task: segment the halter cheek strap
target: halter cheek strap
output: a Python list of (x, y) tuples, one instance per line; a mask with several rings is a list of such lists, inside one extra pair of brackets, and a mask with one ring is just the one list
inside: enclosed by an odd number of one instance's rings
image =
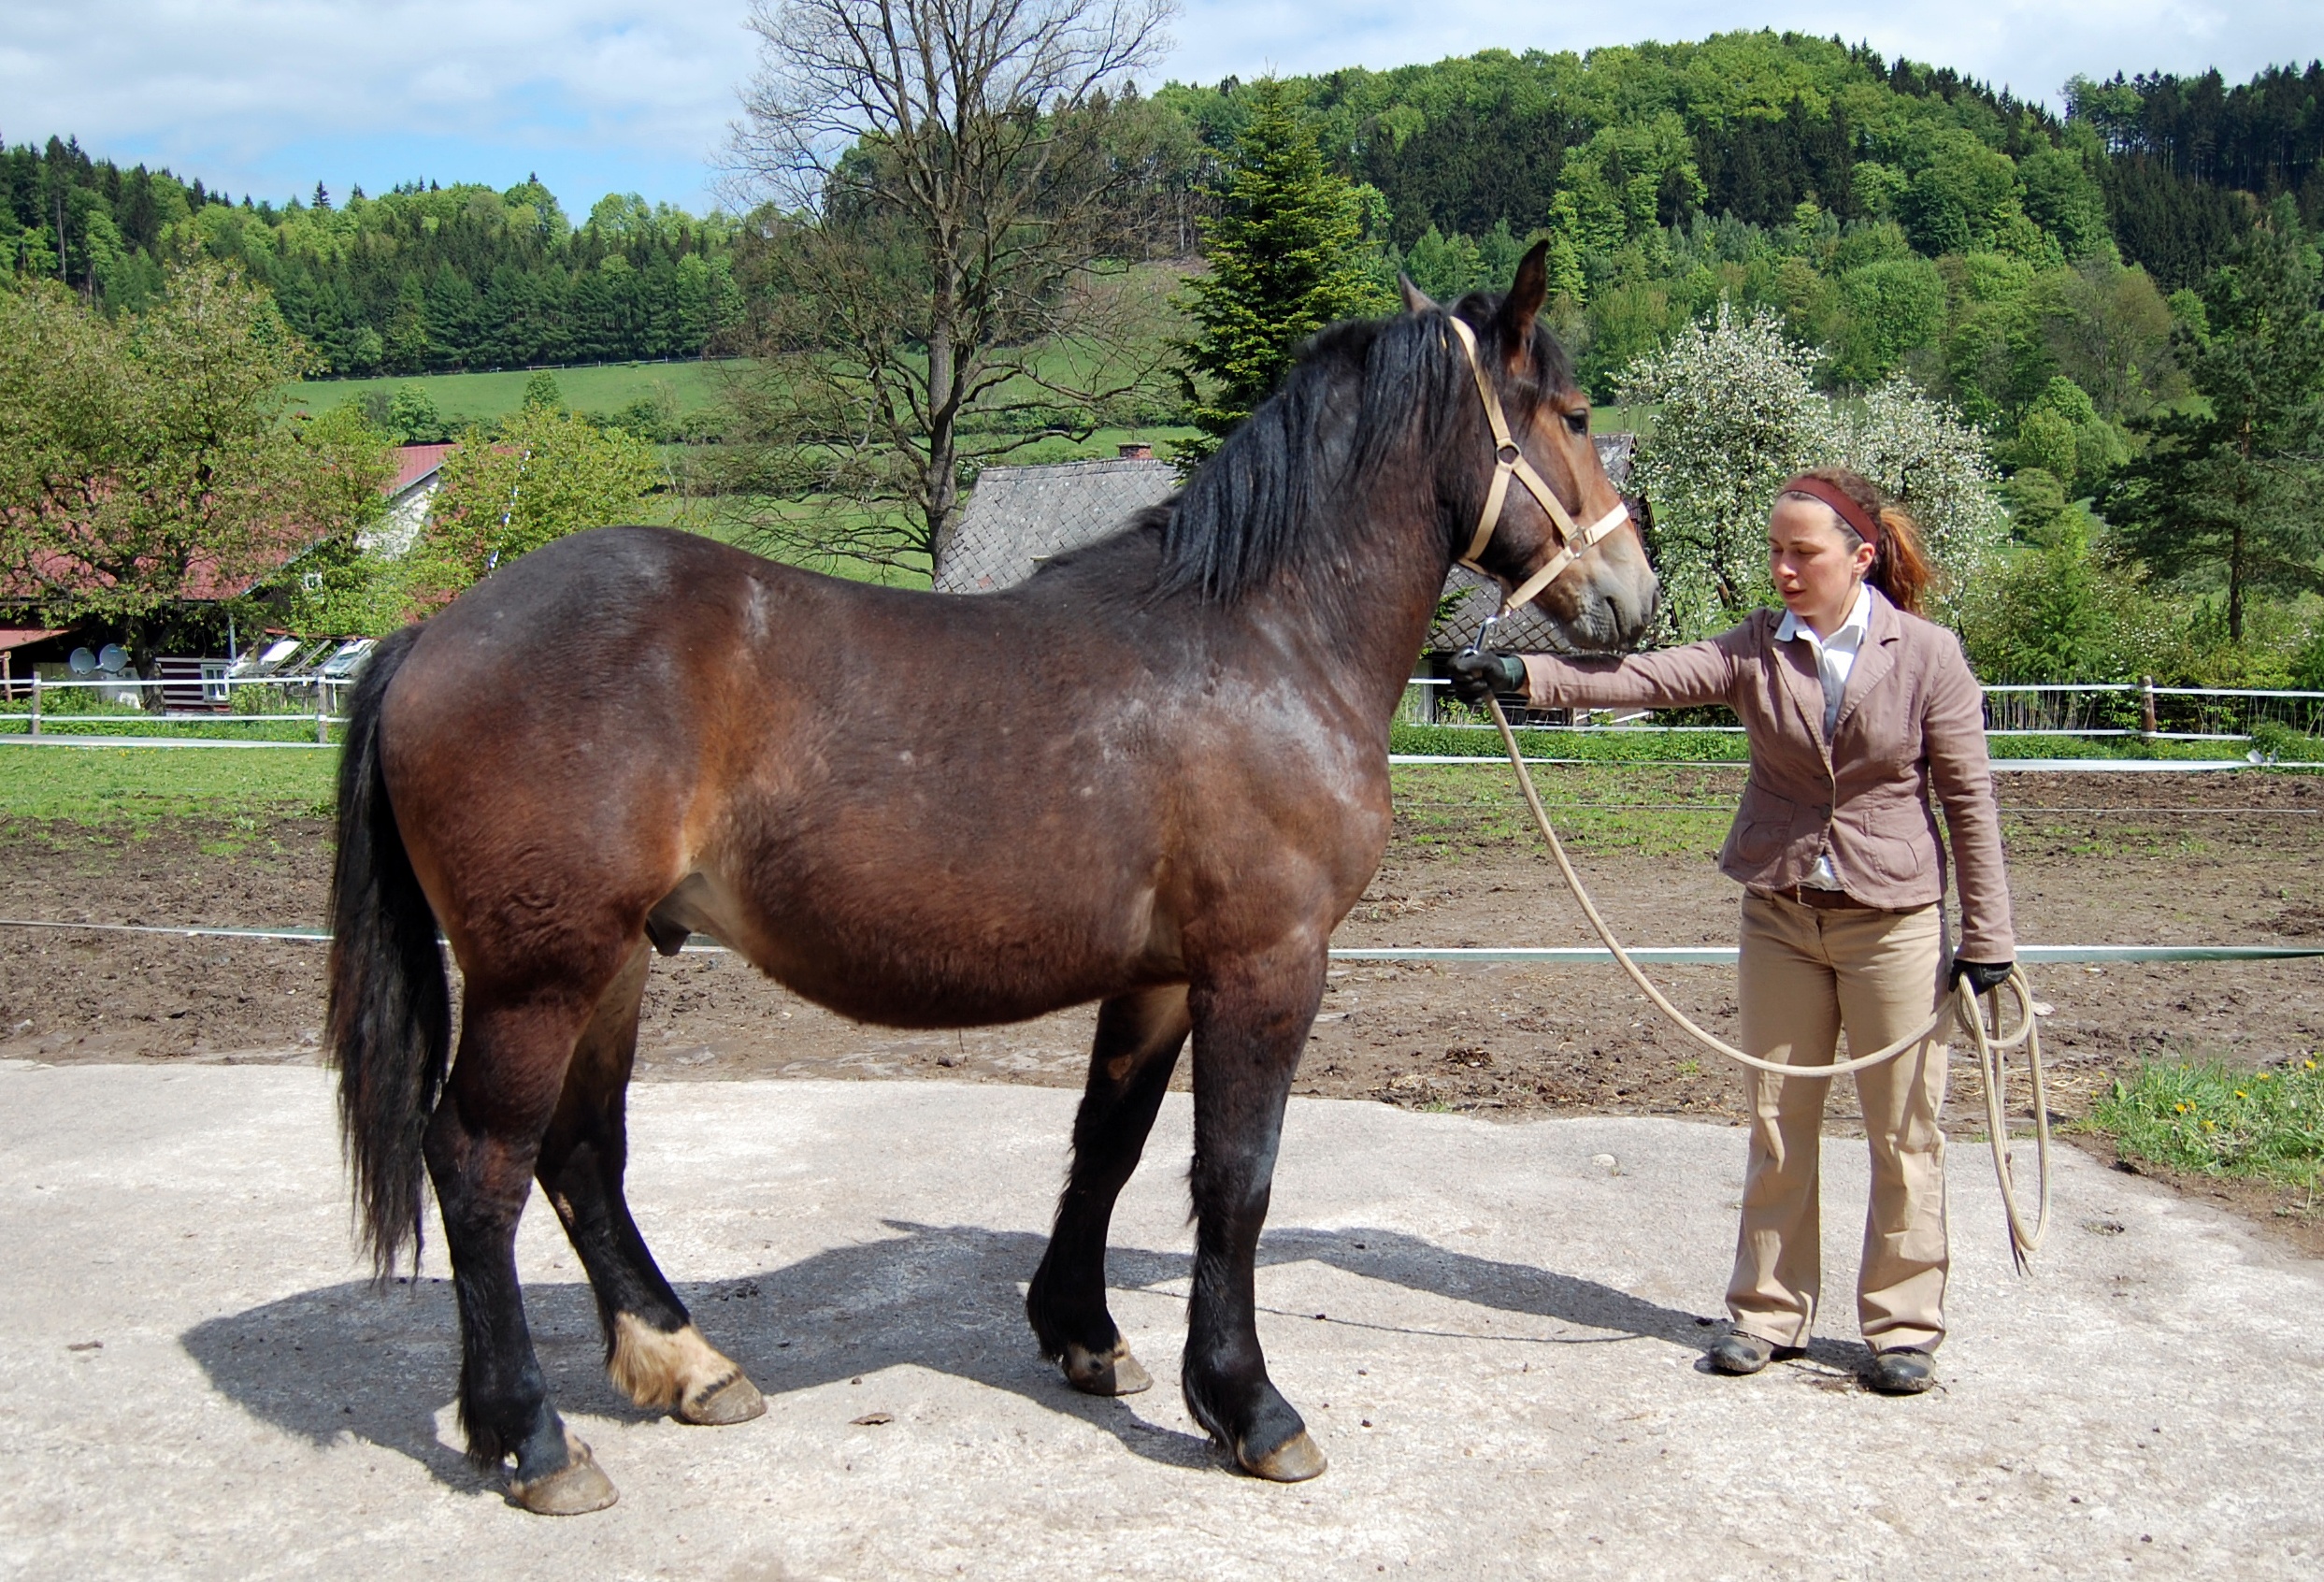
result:
[(1519, 608), (1539, 595), (1592, 547), (1628, 520), (1628, 505), (1619, 502), (1605, 514), (1585, 526), (1578, 525), (1553, 490), (1531, 465), (1514, 440), (1497, 393), (1484, 368), (1473, 329), (1456, 316), (1446, 316), (1466, 352), (1495, 444), (1496, 467), (1475, 531), (1458, 564), (1485, 575), (1491, 575), (1479, 561), (1499, 525), (1513, 477), (1521, 483), (1551, 519), (1561, 545), (1504, 599), (1503, 611)]

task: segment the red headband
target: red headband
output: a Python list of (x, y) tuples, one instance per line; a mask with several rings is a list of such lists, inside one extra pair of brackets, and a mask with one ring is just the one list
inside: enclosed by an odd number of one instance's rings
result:
[(1786, 482), (1779, 492), (1779, 496), (1789, 494), (1805, 495), (1828, 505), (1864, 540), (1878, 549), (1882, 541), (1882, 536), (1876, 517), (1845, 492), (1828, 481), (1812, 475), (1799, 475)]

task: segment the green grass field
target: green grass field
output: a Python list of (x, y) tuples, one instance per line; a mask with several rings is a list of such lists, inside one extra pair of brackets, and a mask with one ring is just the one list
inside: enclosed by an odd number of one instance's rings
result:
[[(491, 422), (518, 409), (530, 370), (506, 370), (494, 372), (400, 376), (306, 381), (293, 387), (294, 401), (305, 410), (327, 410), (372, 392), (390, 396), (405, 383), (422, 386), (448, 422), (463, 418)], [(691, 362), (614, 364), (550, 369), (567, 404), (578, 410), (610, 413), (667, 388), (681, 415), (708, 407), (719, 399), (719, 363)]]
[(90, 749), (14, 747), (0, 749), (0, 818), (98, 827), (143, 825), (162, 817), (325, 816), (332, 811), (338, 755), (336, 751), (255, 748)]

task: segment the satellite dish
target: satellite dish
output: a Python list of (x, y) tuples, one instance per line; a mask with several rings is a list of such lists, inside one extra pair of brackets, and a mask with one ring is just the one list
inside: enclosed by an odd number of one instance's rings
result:
[(97, 659), (86, 646), (74, 648), (68, 658), (68, 666), (75, 677), (85, 678), (94, 673), (98, 668)]
[(98, 654), (96, 662), (99, 669), (110, 675), (118, 676), (125, 671), (129, 663), (129, 654), (117, 644), (108, 643)]

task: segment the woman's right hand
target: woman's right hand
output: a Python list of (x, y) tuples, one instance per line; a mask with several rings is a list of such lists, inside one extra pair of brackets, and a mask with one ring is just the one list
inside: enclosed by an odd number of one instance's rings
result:
[(1455, 655), (1449, 665), (1449, 688), (1456, 698), (1471, 704), (1482, 703), (1494, 693), (1525, 695), (1529, 689), (1525, 663), (1515, 654), (1470, 649)]

